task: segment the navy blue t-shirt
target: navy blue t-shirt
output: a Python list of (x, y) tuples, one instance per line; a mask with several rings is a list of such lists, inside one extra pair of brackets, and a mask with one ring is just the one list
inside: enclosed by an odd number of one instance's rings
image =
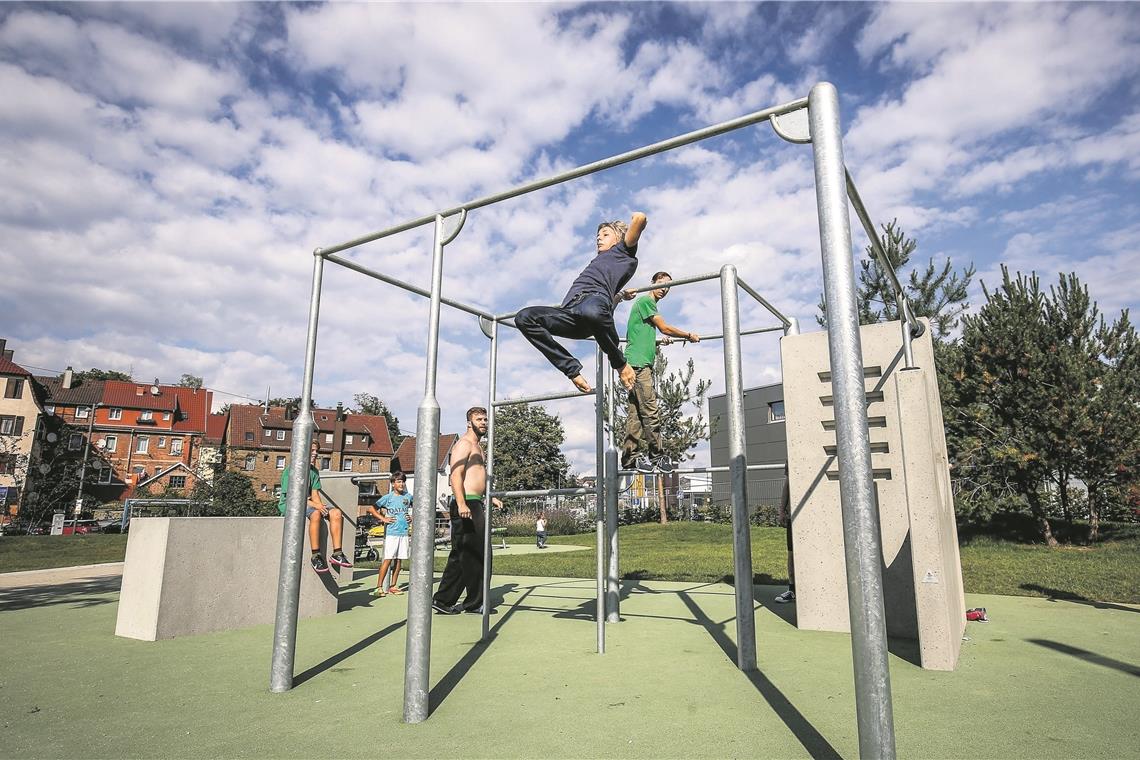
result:
[(562, 302), (563, 308), (578, 294), (602, 294), (611, 300), (633, 276), (638, 265), (636, 245), (628, 249), (623, 239), (609, 249), (599, 252), (572, 284)]

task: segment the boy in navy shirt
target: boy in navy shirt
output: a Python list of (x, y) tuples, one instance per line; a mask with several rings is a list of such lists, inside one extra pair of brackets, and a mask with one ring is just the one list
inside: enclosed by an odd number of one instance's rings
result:
[(573, 283), (559, 307), (534, 306), (522, 309), (515, 317), (515, 324), (530, 342), (584, 394), (593, 390), (581, 373), (582, 365), (553, 336), (577, 339), (594, 338), (614, 369), (619, 370), (621, 382), (627, 390), (633, 387), (635, 373), (626, 361), (613, 320), (613, 309), (618, 300), (631, 300), (635, 293), (621, 290), (637, 270), (637, 244), (647, 222), (647, 215), (635, 211), (628, 226), (622, 221), (604, 222), (599, 225), (596, 237), (597, 254)]

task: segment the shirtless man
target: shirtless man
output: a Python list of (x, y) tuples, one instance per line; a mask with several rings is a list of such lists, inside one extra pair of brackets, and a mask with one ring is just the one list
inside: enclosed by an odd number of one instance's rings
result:
[[(451, 523), (451, 548), (441, 582), (433, 598), (433, 609), (442, 614), (455, 614), (460, 612), (483, 613), (482, 582), (483, 578), (486, 475), (485, 455), (480, 442), (488, 429), (487, 410), (481, 407), (473, 407), (466, 412), (468, 428), (453, 446), (450, 455), (450, 483), (453, 495), (448, 504)], [(460, 593), (466, 590), (463, 605), (457, 604)], [(498, 499), (492, 499), (494, 506), (502, 506)]]

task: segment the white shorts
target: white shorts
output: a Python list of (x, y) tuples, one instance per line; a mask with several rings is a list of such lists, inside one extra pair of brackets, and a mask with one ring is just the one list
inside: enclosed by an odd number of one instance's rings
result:
[(386, 535), (384, 539), (384, 547), (383, 560), (397, 559), (404, 560), (409, 558), (409, 537), (405, 535), (401, 536), (392, 536)]

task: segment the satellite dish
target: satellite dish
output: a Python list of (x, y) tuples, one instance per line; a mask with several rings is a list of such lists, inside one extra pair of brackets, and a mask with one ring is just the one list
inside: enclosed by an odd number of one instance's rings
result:
[(53, 443), (58, 440), (58, 435), (53, 432), (49, 432), (46, 437), (46, 438), (49, 443)]
[(51, 470), (50, 464), (45, 463), (41, 463), (39, 466), (39, 470), (41, 474), (48, 474)]
[(106, 447), (106, 443), (105, 439), (100, 439), (95, 444), (97, 448), (101, 450), (105, 448)]
[(156, 396), (160, 394), (160, 391), (159, 386), (155, 385), (151, 385), (150, 390), (151, 394)]

